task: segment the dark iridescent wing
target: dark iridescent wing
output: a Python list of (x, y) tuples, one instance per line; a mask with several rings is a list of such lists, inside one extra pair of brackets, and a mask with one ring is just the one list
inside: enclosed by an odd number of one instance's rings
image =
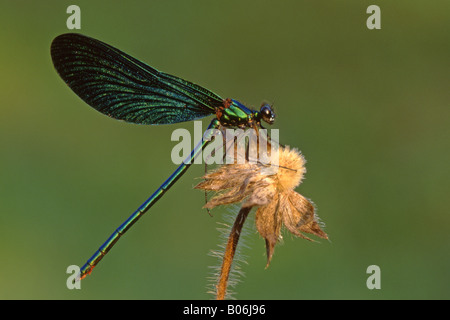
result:
[(159, 71), (147, 65), (119, 50), (98, 40), (78, 34), (64, 34), (55, 38), (51, 45), (51, 54), (54, 65), (58, 73), (75, 93), (91, 106), (100, 112), (113, 118), (139, 124), (168, 124), (198, 119), (215, 113), (215, 107), (222, 105), (222, 98), (211, 92), (193, 83)]

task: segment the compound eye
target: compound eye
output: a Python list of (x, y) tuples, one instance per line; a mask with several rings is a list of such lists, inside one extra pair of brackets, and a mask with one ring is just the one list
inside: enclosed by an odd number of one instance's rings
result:
[(269, 124), (273, 124), (275, 120), (275, 114), (271, 106), (267, 104), (263, 104), (261, 107), (260, 112), (261, 115), (263, 120), (267, 123)]

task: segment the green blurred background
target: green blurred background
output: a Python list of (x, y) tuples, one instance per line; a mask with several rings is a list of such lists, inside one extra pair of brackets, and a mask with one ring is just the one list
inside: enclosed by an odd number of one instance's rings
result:
[[(77, 3), (81, 8), (81, 33), (100, 39), (163, 71), (197, 83), (223, 96), (237, 99), (251, 107), (258, 107), (264, 99), (275, 103), (281, 142), (300, 148), (308, 161), (306, 178), (297, 191), (314, 201), (331, 240), (313, 243), (285, 234), (283, 243), (276, 248), (271, 266), (265, 270), (265, 244), (253, 228), (247, 239), (247, 264), (242, 266), (246, 275), (235, 290), (237, 299), (450, 299), (449, 179), (450, 58), (450, 1), (395, 1), (204, 1), (2, 1), (0, 13), (0, 155), (0, 299), (211, 299), (206, 289), (211, 266), (218, 262), (207, 253), (218, 246), (219, 235), (216, 229), (227, 210), (214, 210), (212, 219), (203, 209), (204, 193), (192, 188), (205, 171), (203, 166), (194, 166), (120, 242), (81, 285), (82, 290), (67, 290), (67, 265), (82, 264), (176, 167), (170, 160), (171, 132), (176, 128), (194, 129), (192, 123), (158, 127), (133, 125), (111, 120), (90, 108), (67, 87), (53, 69), (49, 49), (53, 37), (66, 32), (67, 6)], [(373, 3), (381, 7), (381, 30), (366, 29), (366, 8)], [(381, 267), (381, 290), (368, 290), (366, 269), (370, 264)]]

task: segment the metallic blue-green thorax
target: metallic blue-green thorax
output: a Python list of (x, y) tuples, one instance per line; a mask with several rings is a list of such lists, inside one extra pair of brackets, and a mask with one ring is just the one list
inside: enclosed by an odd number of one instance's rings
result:
[(230, 104), (225, 104), (225, 107), (218, 112), (218, 118), (220, 122), (223, 126), (248, 127), (253, 127), (255, 122), (259, 120), (258, 112), (250, 109), (245, 106), (241, 103), (233, 99), (227, 99), (228, 101), (232, 100)]

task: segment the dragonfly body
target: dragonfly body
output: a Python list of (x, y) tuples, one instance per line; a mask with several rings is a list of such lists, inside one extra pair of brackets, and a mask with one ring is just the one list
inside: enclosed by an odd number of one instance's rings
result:
[[(169, 124), (199, 119), (211, 115), (215, 115), (208, 128), (233, 127), (259, 129), (262, 121), (273, 124), (275, 117), (272, 107), (264, 103), (259, 111), (251, 110), (236, 100), (228, 98), (224, 99), (199, 85), (159, 71), (115, 48), (98, 40), (78, 34), (69, 34), (58, 35), (53, 41), (51, 47), (51, 55), (56, 70), (69, 87), (82, 99), (96, 110), (112, 118), (132, 123), (154, 125)], [(207, 130), (200, 141), (188, 157), (162, 185), (122, 224), (94, 254), (81, 269), (80, 278), (84, 278), (98, 263), (130, 227), (144, 215), (187, 170), (196, 158), (211, 140), (213, 130)]]

